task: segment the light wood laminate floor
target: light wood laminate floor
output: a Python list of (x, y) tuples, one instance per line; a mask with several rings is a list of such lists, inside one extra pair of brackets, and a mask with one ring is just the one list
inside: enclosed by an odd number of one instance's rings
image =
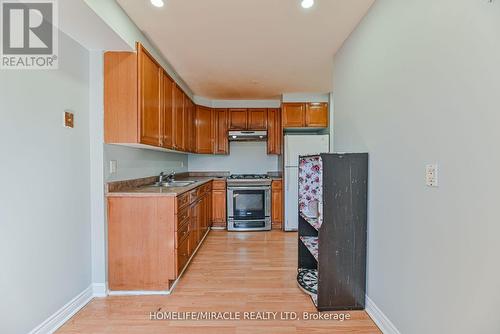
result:
[(112, 296), (104, 298), (95, 298), (60, 329), (59, 333), (221, 333), (381, 333), (365, 311), (348, 312), (352, 319), (343, 321), (327, 320), (215, 320), (191, 321), (185, 320), (167, 321), (149, 320), (150, 313), (159, 310), (163, 312), (202, 312), (215, 311), (240, 312), (242, 318), (244, 312), (296, 312), (301, 318), (303, 312), (316, 312), (309, 297), (297, 287), (296, 278), (297, 250), (297, 234), (278, 231), (268, 232), (239, 232), (211, 231), (172, 294), (168, 296)]

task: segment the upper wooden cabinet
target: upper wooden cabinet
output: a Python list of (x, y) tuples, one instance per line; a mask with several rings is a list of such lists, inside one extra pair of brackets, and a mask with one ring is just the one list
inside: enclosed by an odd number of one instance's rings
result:
[(104, 57), (104, 129), (105, 143), (143, 145), (189, 152), (194, 151), (195, 146), (194, 135), (194, 104), (190, 99), (140, 43), (137, 43), (137, 52), (105, 52)]
[(185, 111), (186, 123), (186, 130), (185, 134), (186, 150), (188, 152), (196, 152), (196, 147), (195, 116), (195, 105), (188, 97)]
[(163, 116), (162, 120), (163, 126), (163, 134), (162, 147), (169, 149), (173, 149), (174, 122), (173, 121), (173, 91), (174, 83), (172, 79), (163, 71), (163, 94), (162, 98), (163, 104)]
[(214, 134), (215, 138), (214, 151), (215, 154), (229, 154), (228, 126), (228, 109), (214, 109)]
[(239, 109), (229, 109), (229, 130), (246, 130), (248, 125), (248, 116), (247, 109), (241, 108), (237, 108)]
[(305, 109), (306, 107), (304, 103), (283, 103), (282, 114), (283, 128), (305, 127)]
[(196, 153), (207, 154), (212, 154), (214, 151), (214, 133), (213, 126), (214, 122), (213, 117), (213, 110), (210, 108), (202, 106), (196, 106)]
[(283, 137), (281, 123), (281, 110), (278, 108), (274, 109), (268, 109), (267, 112), (267, 129), (268, 133), (267, 146), (267, 154), (274, 154), (281, 155), (282, 151), (282, 139)]
[(173, 146), (175, 150), (185, 150), (184, 139), (185, 139), (184, 132), (185, 122), (184, 117), (184, 113), (185, 95), (181, 89), (178, 85), (174, 84), (173, 95), (174, 125), (175, 123), (174, 130), (174, 144)]
[(306, 119), (305, 119), (307, 127), (328, 127), (328, 103), (307, 103), (306, 106)]
[(144, 49), (141, 46), (138, 53), (139, 63), (139, 93), (138, 91), (139, 101), (140, 129), (140, 143), (158, 146), (161, 146), (161, 116), (162, 112), (161, 95), (161, 83), (163, 79), (163, 73), (162, 69), (150, 54)]
[(250, 130), (265, 130), (267, 129), (268, 121), (267, 109), (263, 108), (258, 109), (256, 108), (254, 109), (248, 109), (248, 118), (247, 129)]
[(283, 128), (305, 128), (309, 127), (314, 128), (323, 128), (328, 127), (328, 103), (284, 103), (282, 110), (282, 120)]

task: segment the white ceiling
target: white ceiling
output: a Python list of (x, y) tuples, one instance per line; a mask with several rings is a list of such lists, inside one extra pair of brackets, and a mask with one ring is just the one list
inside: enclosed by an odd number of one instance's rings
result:
[(130, 17), (158, 48), (196, 95), (214, 99), (260, 99), (275, 98), (284, 92), (325, 93), (332, 90), (332, 80), (333, 56), (348, 36), (355, 28), (375, 0), (316, 0), (315, 6), (308, 10), (301, 8), (299, 0), (166, 0), (163, 8), (152, 7), (149, 0), (116, 0)]

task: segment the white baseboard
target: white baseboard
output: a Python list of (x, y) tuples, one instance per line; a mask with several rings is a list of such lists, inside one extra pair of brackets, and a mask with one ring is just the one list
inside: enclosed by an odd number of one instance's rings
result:
[(30, 334), (49, 334), (53, 333), (81, 309), (89, 302), (91, 301), (94, 296), (93, 293), (93, 286), (91, 285), (83, 291), (48, 318), (46, 320), (31, 331)]
[(108, 296), (133, 296), (154, 295), (169, 295), (171, 291), (167, 290), (163, 291), (151, 290), (123, 290), (125, 291), (116, 290), (110, 291), (112, 290), (108, 291)]
[(394, 324), (388, 318), (378, 307), (368, 296), (366, 296), (365, 305), (365, 309), (368, 314), (375, 323), (384, 334), (401, 334)]
[(106, 297), (108, 294), (107, 287), (105, 283), (94, 283), (92, 284), (93, 296), (96, 297)]

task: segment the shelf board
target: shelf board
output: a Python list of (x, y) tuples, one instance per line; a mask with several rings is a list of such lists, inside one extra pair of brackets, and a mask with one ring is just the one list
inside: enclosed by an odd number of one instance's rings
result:
[(317, 262), (318, 260), (318, 237), (303, 236), (299, 236), (301, 241), (306, 247), (316, 260)]
[(300, 211), (300, 216), (317, 231), (318, 231), (321, 226), (321, 222), (319, 218), (315, 218), (309, 217), (304, 214), (301, 212)]

